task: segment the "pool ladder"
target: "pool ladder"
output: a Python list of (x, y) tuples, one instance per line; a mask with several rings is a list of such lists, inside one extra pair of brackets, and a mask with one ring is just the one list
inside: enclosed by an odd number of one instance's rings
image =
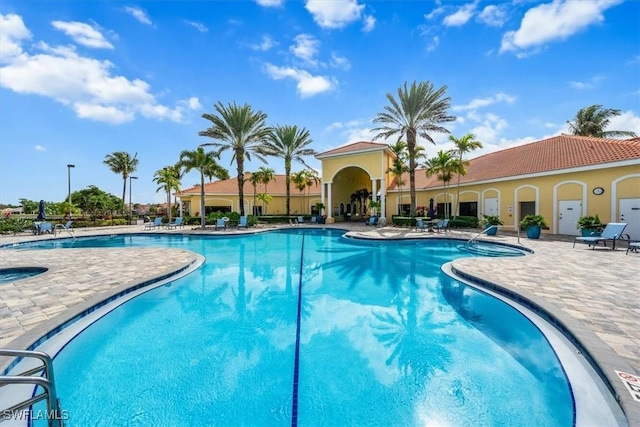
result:
[(43, 363), (18, 374), (9, 376), (0, 376), (0, 388), (9, 385), (31, 385), (43, 387), (44, 392), (36, 395), (34, 389), (34, 395), (30, 398), (22, 401), (7, 408), (0, 408), (0, 421), (23, 419), (15, 415), (42, 400), (46, 399), (47, 407), (46, 417), (49, 427), (64, 427), (64, 414), (60, 406), (60, 402), (57, 396), (54, 377), (52, 361), (51, 357), (47, 353), (36, 351), (16, 350), (4, 349), (0, 348), (0, 356), (7, 356), (19, 358), (27, 358), (38, 359)]

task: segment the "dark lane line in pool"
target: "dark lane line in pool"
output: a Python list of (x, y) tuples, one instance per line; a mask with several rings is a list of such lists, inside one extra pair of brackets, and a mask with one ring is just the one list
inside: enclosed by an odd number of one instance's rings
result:
[(299, 271), (298, 299), (297, 304), (297, 319), (295, 348), (294, 361), (293, 389), (292, 394), (292, 412), (291, 427), (297, 427), (298, 423), (298, 396), (299, 374), (299, 359), (300, 337), (301, 311), (302, 287), (304, 248), (304, 234), (302, 234), (302, 240), (300, 260)]

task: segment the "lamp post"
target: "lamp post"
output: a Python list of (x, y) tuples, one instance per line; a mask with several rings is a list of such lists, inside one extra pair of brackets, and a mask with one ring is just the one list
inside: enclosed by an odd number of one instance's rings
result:
[(69, 214), (69, 219), (71, 219), (72, 212), (71, 197), (71, 189), (70, 172), (71, 168), (75, 168), (75, 165), (71, 164), (67, 164), (68, 172), (68, 194)]
[(132, 220), (132, 180), (137, 179), (139, 178), (135, 176), (129, 176), (130, 183), (129, 184), (130, 191), (129, 198), (129, 220), (131, 226)]

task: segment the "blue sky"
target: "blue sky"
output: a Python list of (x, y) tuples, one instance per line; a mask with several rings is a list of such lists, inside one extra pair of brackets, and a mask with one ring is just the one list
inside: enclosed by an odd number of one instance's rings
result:
[[(152, 181), (154, 172), (177, 161), (180, 151), (211, 140), (197, 135), (210, 125), (200, 115), (213, 112), (216, 101), (246, 103), (268, 114), (268, 124), (294, 124), (309, 129), (318, 153), (358, 140), (371, 140), (372, 119), (386, 106), (386, 93), (394, 92), (405, 82), (429, 80), (437, 87), (446, 85), (457, 120), (448, 127), (455, 137), (472, 132), (486, 147), (473, 156), (566, 132), (566, 123), (582, 107), (596, 103), (623, 111), (610, 128), (640, 132), (640, 0), (595, 0), (538, 2), (525, 0), (468, 2), (325, 0), (287, 1), (276, 0), (236, 1), (84, 1), (4, 0), (0, 6), (0, 202), (17, 204), (19, 198), (61, 201), (67, 197), (67, 163), (77, 165), (71, 172), (72, 191), (94, 185), (120, 196), (123, 181), (102, 163), (104, 156), (117, 150), (137, 153), (140, 163), (132, 195), (134, 203), (163, 202), (165, 197)], [(436, 135), (437, 145), (426, 144), (428, 157), (449, 147), (446, 135)], [(184, 177), (183, 189), (200, 182), (197, 173)], [(220, 163), (235, 175), (230, 154), (224, 154)], [(283, 162), (271, 158), (268, 166), (283, 174)], [(244, 168), (250, 172), (263, 165), (255, 161)], [(319, 161), (309, 158), (310, 165), (320, 167)]]

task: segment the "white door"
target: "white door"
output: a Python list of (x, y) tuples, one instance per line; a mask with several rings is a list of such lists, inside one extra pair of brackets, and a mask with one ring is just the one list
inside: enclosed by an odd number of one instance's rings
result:
[(629, 235), (632, 240), (640, 240), (640, 199), (619, 199), (619, 222), (623, 222), (628, 224), (623, 232)]
[(569, 235), (579, 235), (581, 230), (578, 230), (576, 224), (578, 220), (582, 215), (582, 202), (579, 200), (564, 200), (559, 202), (559, 221), (558, 234)]
[(497, 216), (498, 214), (498, 198), (485, 198), (484, 201), (484, 214), (487, 215)]

